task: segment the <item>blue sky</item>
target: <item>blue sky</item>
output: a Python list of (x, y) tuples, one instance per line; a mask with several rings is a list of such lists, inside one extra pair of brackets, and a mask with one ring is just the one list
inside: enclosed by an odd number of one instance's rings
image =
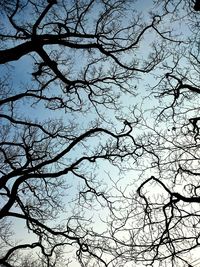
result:
[[(59, 110), (55, 111), (44, 108), (43, 103), (36, 104), (31, 107), (31, 101), (24, 100), (20, 102), (18, 109), (19, 114), (25, 118), (32, 119), (36, 119), (41, 122), (53, 118), (62, 118), (67, 125), (69, 120), (74, 120), (77, 125), (78, 133), (82, 132), (87, 128), (91, 121), (95, 120), (98, 116), (93, 109), (84, 113), (78, 113), (75, 115)], [(19, 61), (10, 63), (10, 67), (8, 70), (10, 77), (9, 81), (12, 87), (14, 92), (22, 92), (27, 85), (31, 88), (35, 86), (32, 80), (32, 74), (33, 70), (32, 65), (33, 61), (30, 56), (24, 56)], [(149, 74), (142, 75), (140, 79), (134, 80), (132, 82), (133, 89), (136, 85), (138, 88), (138, 96), (123, 95), (121, 99), (122, 106), (126, 106), (124, 114), (127, 114), (132, 111), (135, 104), (141, 105), (141, 98), (149, 94), (148, 90), (152, 85), (156, 83), (161, 72), (160, 70), (156, 70), (153, 75)], [(108, 162), (99, 161), (97, 168), (91, 169), (89, 164), (84, 166), (85, 171), (96, 173), (95, 175), (98, 179), (102, 179), (102, 189), (104, 188), (104, 184), (108, 183), (108, 189), (111, 183), (108, 179), (110, 174), (116, 181), (121, 174), (120, 174), (117, 168), (113, 167), (112, 168)], [(141, 44), (141, 48), (139, 54), (139, 63), (146, 59), (151, 49), (150, 44), (153, 41), (157, 41), (158, 36), (150, 32)], [(92, 138), (85, 142), (85, 146), (80, 146), (68, 156), (72, 158), (89, 153), (98, 142), (98, 138)], [(121, 121), (118, 125), (117, 119), (119, 116), (118, 112), (122, 114), (124, 110), (112, 111), (108, 111), (102, 107), (99, 111), (107, 117), (107, 121), (112, 121), (113, 125), (119, 130), (123, 128), (123, 123)], [(126, 172), (122, 175), (125, 182), (119, 182), (121, 188), (125, 188), (126, 184), (138, 184), (138, 173), (133, 169), (132, 171)], [(67, 178), (73, 186), (67, 193), (69, 195), (63, 200), (70, 201), (77, 192), (77, 187), (83, 182), (79, 181), (74, 182), (74, 177), (70, 174)], [(136, 7), (140, 9), (145, 20), (147, 17), (147, 12), (152, 5), (151, 1), (146, 0), (144, 1), (138, 1)], [(158, 101), (153, 97), (144, 99), (142, 108), (146, 110), (158, 105)], [(16, 238), (20, 239), (22, 235), (25, 236), (24, 226), (19, 219), (15, 222)], [(79, 55), (76, 59), (76, 62), (73, 73), (76, 74), (76, 70), (82, 67), (83, 61)], [(97, 212), (91, 208), (87, 210), (86, 214), (87, 216), (92, 215), (97, 217), (103, 214)], [(152, 113), (146, 112), (149, 124), (151, 125), (152, 121)], [(170, 25), (170, 19), (166, 18), (163, 25), (167, 29)], [(181, 29), (185, 32), (187, 23), (183, 21)], [(58, 91), (55, 85), (50, 88), (50, 90), (54, 91), (54, 95)], [(27, 241), (33, 239), (32, 235), (28, 234), (26, 237)], [(140, 135), (140, 129), (137, 129), (133, 132)], [(179, 32), (179, 22), (175, 24)], [(166, 62), (171, 63), (172, 58), (170, 57)], [(102, 125), (108, 124), (100, 119)], [(107, 127), (113, 127), (109, 123)], [(104, 137), (100, 141), (105, 142)], [(71, 264), (74, 267), (78, 265)], [(0, 75), (4, 75), (3, 71)], [(84, 101), (87, 101), (85, 97)]]

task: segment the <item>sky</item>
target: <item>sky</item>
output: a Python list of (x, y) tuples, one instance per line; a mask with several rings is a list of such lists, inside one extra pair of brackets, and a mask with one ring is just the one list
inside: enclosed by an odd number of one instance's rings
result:
[[(67, 111), (59, 110), (51, 110), (44, 108), (43, 103), (36, 103), (32, 105), (31, 101), (21, 101), (17, 109), (19, 115), (32, 120), (36, 120), (43, 122), (53, 118), (59, 119), (61, 117), (68, 126), (68, 121), (73, 121), (76, 125), (78, 133), (83, 132), (93, 120), (97, 119), (98, 115), (93, 108), (83, 113), (71, 114)], [(122, 106), (126, 106), (123, 113), (128, 114), (137, 103), (140, 108), (141, 98), (146, 97), (142, 104), (142, 108), (146, 111), (144, 115), (148, 118), (149, 128), (154, 120), (152, 110), (152, 106), (158, 106), (158, 100), (153, 97), (147, 97), (151, 92), (148, 88), (157, 83), (160, 75), (166, 71), (166, 69), (154, 70), (154, 74), (144, 74), (138, 79), (132, 81), (131, 86), (138, 87), (138, 96), (123, 95), (121, 99)], [(97, 167), (91, 169), (91, 164), (87, 164), (82, 168), (89, 174), (95, 174), (97, 180), (102, 179), (99, 187), (103, 190), (105, 184), (107, 184), (107, 191), (113, 182), (109, 180), (109, 176), (113, 177), (115, 182), (121, 175), (124, 179), (116, 184), (121, 190), (125, 190), (126, 186), (130, 184), (134, 187), (140, 182), (138, 178), (137, 166), (133, 167), (134, 159), (129, 163), (125, 162), (124, 167), (128, 169), (122, 175), (117, 167), (112, 167), (108, 162), (100, 161)], [(33, 88), (34, 84), (32, 77), (33, 70), (32, 65), (34, 61), (31, 56), (26, 56), (15, 62), (11, 62), (8, 67), (7, 71), (10, 77), (9, 81), (13, 91), (18, 93), (23, 90), (28, 83), (29, 88)], [(100, 114), (106, 115), (106, 121), (100, 120), (101, 124), (109, 128), (114, 127), (119, 131), (123, 126), (122, 122), (117, 125), (117, 120), (123, 110), (111, 111), (107, 111), (107, 109), (101, 107), (99, 110)], [(149, 32), (141, 44), (139, 52), (139, 64), (146, 59), (151, 49), (151, 42), (155, 41), (159, 43), (158, 37), (155, 33)], [(87, 155), (99, 141), (95, 137), (90, 139), (71, 153), (68, 160), (70, 160), (81, 155)], [(27, 241), (35, 240), (31, 233), (27, 233), (21, 220), (14, 221), (14, 229), (16, 233), (15, 240), (23, 238)], [(104, 226), (99, 223), (101, 217), (107, 213), (102, 208), (101, 212), (95, 210), (93, 204), (86, 210), (86, 216), (94, 216), (94, 226), (100, 231)], [(82, 184), (81, 180), (76, 182), (71, 174), (68, 179), (71, 188), (67, 191), (67, 195), (63, 201), (70, 202), (72, 198), (73, 200), (78, 189), (78, 186)], [(148, 10), (153, 6), (151, 1), (146, 0), (144, 1), (137, 1), (136, 5), (145, 21), (149, 19)], [(72, 72), (76, 75), (76, 71), (78, 71), (86, 61), (82, 59), (80, 53), (76, 55), (76, 63)], [(177, 28), (185, 33), (189, 33), (184, 17), (179, 28), (179, 20), (174, 24)], [(168, 29), (172, 23), (167, 17), (162, 24), (163, 29)], [(142, 134), (143, 129), (139, 127), (134, 129), (134, 133), (139, 136)], [(171, 64), (172, 58), (170, 57), (166, 60), (166, 64)], [(57, 92), (56, 85), (53, 85), (50, 90), (55, 90), (55, 95)], [(87, 101), (83, 92), (83, 104)], [(70, 267), (75, 267), (77, 263), (71, 263)], [(6, 71), (5, 69), (1, 73), (2, 77)], [(62, 146), (54, 148), (58, 151)], [(112, 124), (107, 124), (107, 121), (112, 121)], [(106, 142), (102, 136), (101, 142)], [(144, 175), (150, 175), (147, 170)], [(125, 21), (131, 18), (125, 17)], [(127, 60), (131, 56), (127, 54)], [(131, 191), (128, 186), (127, 192)], [(199, 261), (194, 260), (195, 264)], [(115, 195), (115, 191), (111, 194)]]

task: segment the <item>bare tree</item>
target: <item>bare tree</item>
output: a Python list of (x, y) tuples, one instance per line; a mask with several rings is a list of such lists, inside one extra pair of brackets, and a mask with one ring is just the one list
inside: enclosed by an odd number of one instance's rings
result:
[[(140, 166), (142, 170), (136, 196), (134, 192), (122, 192), (121, 200), (126, 204), (126, 211), (120, 215), (113, 213), (110, 223), (113, 240), (118, 244), (116, 250), (125, 263), (135, 260), (147, 266), (199, 266), (199, 205), (200, 201), (199, 194), (199, 121), (199, 90), (200, 86), (199, 79), (199, 67), (198, 18), (199, 14), (194, 9), (194, 1), (156, 1), (161, 3), (166, 16), (170, 15), (172, 24), (180, 23), (185, 32), (185, 36), (181, 36), (181, 44), (170, 52), (171, 59), (165, 61), (156, 77), (158, 82), (151, 89), (150, 96), (156, 97), (159, 101), (155, 109), (145, 112), (141, 110), (142, 119), (136, 127), (142, 130), (141, 137), (141, 142), (148, 152), (141, 161)], [(154, 121), (149, 124), (149, 114), (154, 117)], [(123, 232), (123, 238), (119, 235)], [(184, 28), (181, 23), (186, 24)], [(166, 49), (171, 47), (170, 43)]]
[[(1, 111), (0, 150), (1, 177), (0, 182), (0, 230), (2, 242), (0, 254), (0, 266), (69, 266), (74, 264), (82, 266), (130, 266), (134, 263), (149, 266), (193, 266), (189, 257), (199, 246), (199, 150), (199, 108), (198, 104), (199, 82), (198, 12), (197, 1), (152, 1), (152, 9), (149, 13), (142, 10), (139, 2), (122, 0), (81, 0), (67, 1), (41, 0), (37, 1), (25, 0), (5, 1), (0, 2), (1, 13), (0, 38), (1, 89), (0, 100)], [(141, 105), (141, 99), (137, 94), (145, 95), (143, 85), (139, 81), (154, 77), (157, 85), (148, 85), (150, 89), (149, 97), (142, 100), (145, 104), (152, 96), (160, 101), (151, 102), (157, 107)], [(177, 27), (187, 17), (184, 36), (177, 34)], [(121, 179), (127, 174), (126, 170), (134, 170), (134, 178)], [(25, 231), (17, 230), (20, 224), (31, 234), (23, 238)], [(20, 237), (17, 243), (13, 237), (12, 228)], [(136, 102), (130, 108), (130, 100)], [(32, 257), (25, 257), (31, 251)]]
[(22, 240), (18, 243), (5, 241), (4, 248), (1, 252), (0, 264), (7, 266), (16, 266), (23, 263), (17, 260), (17, 255), (23, 255), (25, 249), (32, 250), (36, 255), (38, 250), (43, 254), (45, 266), (53, 266), (51, 260), (60, 245), (64, 246), (67, 257), (76, 257), (82, 266), (107, 266), (111, 261), (103, 241), (103, 232), (99, 241), (98, 234), (90, 227), (95, 208), (102, 210), (113, 210), (109, 192), (111, 185), (106, 186), (102, 171), (98, 176), (96, 169), (106, 162), (115, 166), (130, 154), (136, 156), (141, 147), (132, 136), (132, 129), (137, 123), (137, 117), (128, 122), (123, 114), (123, 107), (120, 103), (120, 94), (136, 95), (135, 85), (140, 74), (149, 73), (166, 56), (161, 46), (154, 46), (142, 56), (140, 44), (147, 34), (151, 32), (158, 37), (162, 35), (159, 29), (160, 18), (153, 15), (149, 16), (148, 22), (142, 21), (141, 17), (134, 9), (134, 1), (73, 1), (30, 1), (16, 0), (11, 2), (6, 0), (1, 2), (1, 27), (0, 31), (1, 47), (0, 53), (1, 75), (1, 98), (0, 102), (1, 110), (1, 170), (0, 189), (1, 203), (0, 220), (8, 219), (7, 223), (20, 223), (32, 233), (31, 237), (34, 241)]

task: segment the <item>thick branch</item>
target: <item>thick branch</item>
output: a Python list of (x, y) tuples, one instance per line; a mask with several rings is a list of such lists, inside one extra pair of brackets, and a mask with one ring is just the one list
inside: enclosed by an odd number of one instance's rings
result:
[(23, 43), (12, 48), (7, 49), (3, 50), (0, 50), (0, 64), (4, 64), (9, 62), (18, 60), (19, 59), (23, 56), (35, 51), (35, 48), (38, 46), (31, 41), (27, 41), (29, 42)]

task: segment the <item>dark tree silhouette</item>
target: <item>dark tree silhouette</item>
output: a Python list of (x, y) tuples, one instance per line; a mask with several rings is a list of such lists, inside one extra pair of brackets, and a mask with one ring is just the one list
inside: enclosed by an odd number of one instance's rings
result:
[[(117, 0), (75, 0), (71, 1), (59, 0), (21, 0), (9, 1), (5, 0), (0, 3), (1, 13), (0, 37), (1, 41), (0, 52), (1, 75), (0, 82), (1, 92), (0, 104), (1, 108), (0, 151), (1, 176), (0, 181), (0, 239), (0, 265), (5, 266), (79, 266), (125, 266), (134, 262), (144, 265), (164, 264), (193, 266), (187, 253), (199, 247), (199, 192), (198, 171), (199, 114), (198, 99), (194, 99), (199, 93), (199, 65), (198, 38), (196, 21), (198, 14), (194, 10), (192, 1), (152, 1), (152, 10), (149, 14), (139, 10), (141, 6), (135, 1)], [(152, 77), (156, 78), (156, 86), (150, 85), (150, 95), (162, 101), (155, 110), (152, 106), (141, 106), (141, 100), (136, 106), (138, 93), (144, 94), (144, 84), (136, 90), (141, 78)], [(186, 34), (182, 39), (172, 27), (187, 17), (191, 25), (191, 34)], [(127, 173), (126, 179), (122, 180), (127, 170), (135, 170), (133, 182)], [(19, 242), (15, 242), (15, 236), (12, 232), (11, 223), (14, 223), (13, 231), (20, 235)], [(21, 224), (26, 230), (18, 229)], [(172, 23), (166, 26), (167, 21)]]
[(198, 0), (195, 1), (194, 10), (196, 11), (200, 11), (200, 1)]
[[(22, 264), (18, 258), (26, 248), (36, 253), (39, 249), (46, 260), (46, 266), (53, 266), (50, 262), (60, 244), (73, 255), (72, 251), (76, 251), (76, 257), (82, 265), (90, 265), (89, 261), (107, 265), (103, 256), (104, 244), (95, 245), (95, 234), (89, 226), (91, 219), (83, 213), (86, 208), (91, 210), (94, 204), (111, 209), (108, 191), (95, 173), (94, 166), (106, 161), (116, 165), (131, 153), (136, 154), (140, 146), (135, 140), (131, 132), (137, 120), (129, 122), (124, 119), (119, 97), (121, 93), (135, 95), (135, 81), (139, 74), (150, 72), (163, 58), (162, 48), (153, 48), (145, 60), (140, 60), (140, 44), (145, 34), (153, 31), (157, 36), (162, 35), (157, 27), (159, 21), (156, 16), (151, 16), (148, 23), (141, 22), (138, 14), (134, 12), (134, 4), (127, 1), (43, 1), (6, 0), (1, 2), (1, 39), (0, 62), (2, 67), (1, 82), (1, 170), (0, 188), (1, 204), (0, 219), (23, 224), (32, 234), (33, 242), (22, 241), (17, 244), (7, 238), (2, 238), (4, 243), (1, 252), (0, 264), (7, 266), (16, 266)], [(126, 147), (125, 143), (131, 143), (130, 148)], [(116, 119), (110, 119), (115, 115)]]
[[(113, 213), (110, 221), (113, 238), (118, 245), (118, 251), (124, 256), (124, 264), (136, 259), (149, 266), (199, 266), (199, 205), (200, 201), (199, 190), (200, 186), (199, 179), (200, 170), (199, 165), (199, 97), (200, 90), (199, 75), (199, 55), (198, 34), (198, 14), (193, 11), (193, 1), (160, 1), (156, 1), (161, 3), (166, 16), (170, 14), (172, 24), (184, 20), (190, 26), (184, 28), (185, 34), (179, 48), (170, 51), (171, 60), (164, 61), (160, 73), (156, 76), (157, 80), (156, 85), (151, 87), (150, 95), (159, 99), (159, 103), (153, 111), (151, 108), (151, 114), (155, 119), (153, 123), (149, 123), (149, 117), (141, 110), (142, 119), (136, 126), (146, 133), (141, 134), (141, 142), (148, 152), (140, 163), (140, 168), (143, 169), (137, 191), (137, 196), (133, 193), (126, 194), (122, 192), (122, 199), (127, 205), (123, 215)], [(123, 231), (123, 239), (119, 234)]]

